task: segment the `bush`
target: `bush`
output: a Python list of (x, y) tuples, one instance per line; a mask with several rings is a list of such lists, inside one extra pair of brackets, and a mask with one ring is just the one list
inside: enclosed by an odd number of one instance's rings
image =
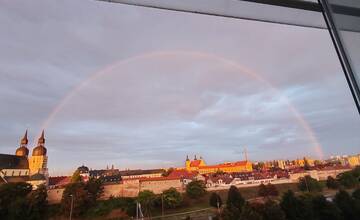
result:
[(338, 189), (340, 184), (339, 183), (336, 179), (330, 176), (327, 178), (326, 185), (329, 189)]
[(202, 197), (206, 194), (205, 183), (203, 181), (199, 180), (195, 180), (186, 185), (186, 193), (190, 198), (194, 199), (198, 199)]
[(262, 184), (259, 186), (258, 195), (262, 197), (277, 196), (278, 196), (279, 193), (278, 192), (277, 188), (272, 184), (270, 183), (266, 185)]
[(180, 206), (183, 200), (182, 196), (175, 188), (171, 187), (170, 189), (163, 191), (163, 196), (164, 206), (168, 208), (174, 208)]
[(264, 203), (263, 219), (266, 220), (285, 220), (285, 214), (281, 208), (276, 202), (271, 200), (267, 200), (265, 204)]
[(323, 191), (322, 190), (322, 186), (319, 181), (315, 179), (308, 175), (307, 175), (304, 177), (300, 178), (300, 180), (298, 184), (298, 188), (302, 191), (317, 192)]
[(355, 201), (350, 195), (349, 193), (344, 190), (340, 190), (335, 196), (334, 201), (337, 206), (341, 211), (341, 213), (344, 219), (349, 220), (353, 220), (358, 219), (356, 215), (357, 209), (356, 211)]
[(353, 188), (359, 185), (359, 181), (357, 176), (355, 175), (356, 173), (357, 172), (349, 171), (347, 172), (346, 172), (339, 174), (337, 178), (338, 178), (339, 183), (343, 186), (347, 188)]

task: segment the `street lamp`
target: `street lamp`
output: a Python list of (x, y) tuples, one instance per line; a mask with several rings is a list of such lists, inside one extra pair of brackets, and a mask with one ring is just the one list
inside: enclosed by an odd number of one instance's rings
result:
[(73, 204), (74, 196), (72, 194), (68, 195), (71, 197), (71, 201), (70, 212), (69, 220), (72, 220)]

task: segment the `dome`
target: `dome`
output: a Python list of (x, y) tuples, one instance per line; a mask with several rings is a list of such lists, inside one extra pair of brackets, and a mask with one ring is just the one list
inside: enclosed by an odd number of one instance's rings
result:
[(47, 151), (48, 150), (44, 147), (45, 141), (44, 134), (44, 130), (43, 130), (39, 139), (38, 140), (38, 146), (33, 149), (32, 157), (33, 156), (42, 156), (46, 155)]
[(22, 147), (17, 148), (15, 155), (18, 156), (28, 156), (29, 152), (28, 148), (24, 146), (20, 146)]
[(46, 155), (47, 151), (47, 150), (44, 146), (40, 145), (38, 146), (33, 149), (32, 156), (42, 156)]

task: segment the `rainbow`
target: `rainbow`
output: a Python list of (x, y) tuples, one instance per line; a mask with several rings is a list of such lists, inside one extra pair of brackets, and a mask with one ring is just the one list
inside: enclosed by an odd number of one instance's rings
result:
[(322, 149), (322, 148), (314, 133), (312, 129), (296, 108), (293, 106), (287, 96), (283, 95), (276, 87), (263, 77), (255, 72), (241, 65), (236, 62), (213, 54), (195, 51), (173, 50), (168, 51), (159, 51), (146, 53), (138, 55), (128, 58), (107, 66), (104, 68), (92, 74), (87, 78), (79, 84), (77, 85), (64, 96), (61, 101), (57, 104), (44, 121), (41, 126), (41, 129), (46, 129), (56, 117), (57, 115), (74, 95), (80, 90), (104, 75), (111, 72), (120, 66), (129, 64), (137, 62), (141, 60), (153, 58), (161, 59), (170, 58), (174, 58), (178, 56), (185, 56), (190, 57), (196, 59), (205, 59), (218, 62), (236, 70), (238, 70), (241, 74), (245, 74), (250, 77), (263, 83), (267, 86), (272, 89), (272, 91), (284, 98), (289, 109), (308, 136), (318, 157), (322, 159), (324, 155)]

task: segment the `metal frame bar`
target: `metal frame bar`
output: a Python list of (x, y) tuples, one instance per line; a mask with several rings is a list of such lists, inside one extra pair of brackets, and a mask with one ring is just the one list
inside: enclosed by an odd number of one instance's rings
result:
[(351, 91), (356, 106), (359, 113), (360, 115), (360, 90), (358, 82), (357, 83), (356, 78), (349, 61), (336, 26), (333, 18), (331, 13), (333, 13), (333, 12), (330, 5), (327, 0), (318, 0), (322, 8), (322, 13), (328, 29), (330, 35), (335, 48), (342, 67), (344, 74)]

